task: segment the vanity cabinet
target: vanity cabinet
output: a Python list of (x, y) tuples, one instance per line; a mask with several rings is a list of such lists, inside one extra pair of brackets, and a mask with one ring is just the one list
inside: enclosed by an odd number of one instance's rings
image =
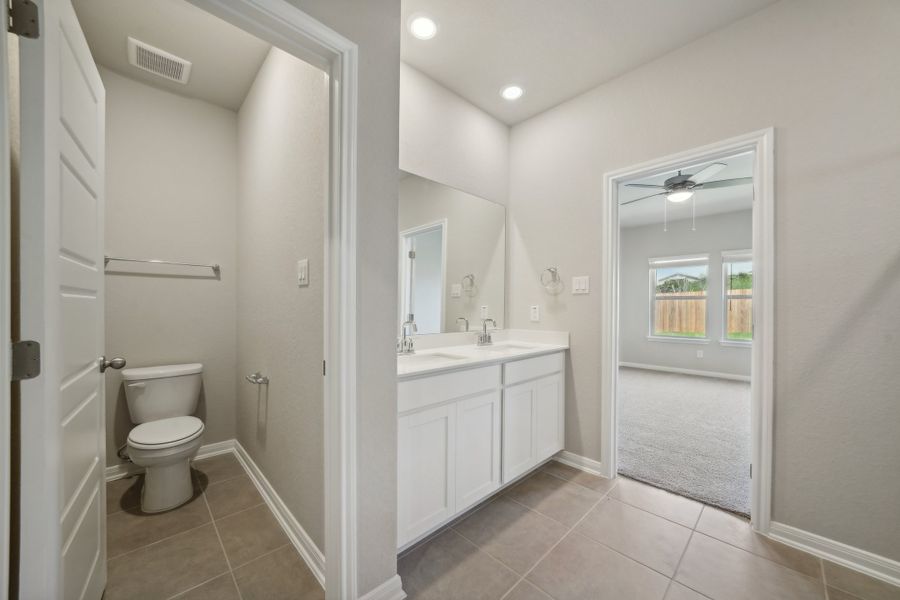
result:
[(546, 355), (402, 380), (398, 384), (398, 547), (402, 548), (444, 524), (562, 450), (564, 442), (564, 351)]
[(510, 482), (563, 449), (564, 445), (564, 407), (563, 352), (508, 363), (504, 365), (503, 420), (503, 445), (502, 474), (504, 483)]
[(401, 411), (405, 406), (410, 411), (400, 414), (398, 425), (398, 542), (401, 547), (433, 529), (498, 489), (501, 484), (500, 442), (501, 430), (501, 375), (499, 365), (402, 382), (398, 386)]

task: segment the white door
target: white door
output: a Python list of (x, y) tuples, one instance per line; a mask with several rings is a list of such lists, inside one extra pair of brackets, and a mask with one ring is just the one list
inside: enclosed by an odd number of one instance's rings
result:
[(488, 495), (500, 487), (500, 392), (496, 390), (460, 401), (456, 405), (457, 410), (456, 477), (456, 499), (455, 512), (459, 513)]
[(22, 125), (21, 230), (21, 338), (37, 340), (42, 346), (42, 374), (37, 378), (22, 382), (20, 591), (22, 599), (100, 599), (106, 581), (105, 488), (103, 475), (105, 464), (104, 386), (98, 359), (103, 353), (104, 88), (69, 0), (40, 0), (40, 38), (20, 41)]
[(552, 456), (564, 448), (564, 394), (562, 373), (540, 379), (534, 382), (535, 396), (535, 430), (536, 460), (539, 462)]
[(502, 433), (503, 453), (503, 482), (506, 483), (525, 472), (536, 464), (534, 437), (535, 391), (532, 381), (507, 387), (503, 393), (503, 429)]
[(455, 463), (456, 407), (450, 404), (424, 410), (413, 414), (400, 417), (398, 425), (398, 541), (401, 547), (452, 516), (455, 511)]

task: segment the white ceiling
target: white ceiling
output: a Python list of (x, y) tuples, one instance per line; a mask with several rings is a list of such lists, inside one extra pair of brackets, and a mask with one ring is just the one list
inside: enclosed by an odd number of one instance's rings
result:
[[(570, 0), (556, 2), (547, 0), (403, 0), (402, 60), (421, 71), (507, 124), (519, 122), (771, 4), (774, 0)], [(438, 22), (439, 31), (433, 39), (424, 41), (412, 37), (407, 26), (410, 16), (425, 14)], [(525, 88), (525, 95), (514, 103), (499, 97), (501, 87), (515, 82)]]
[[(74, 7), (91, 49), (95, 62), (128, 77), (183, 95), (201, 99), (234, 111), (240, 107), (270, 48), (269, 44), (182, 0), (73, 0)], [(126, 45), (129, 36), (193, 62), (190, 80), (185, 86), (143, 71), (128, 64)]]
[[(667, 217), (669, 222), (691, 218), (693, 198), (681, 203), (668, 202), (664, 196), (657, 196), (619, 207), (620, 227), (633, 227), (663, 222), (668, 211)], [(695, 195), (696, 201), (696, 217), (700, 217), (751, 209), (753, 195), (752, 184), (697, 191)], [(753, 153), (746, 153), (737, 156), (716, 161), (726, 163), (727, 167), (711, 178), (712, 181), (753, 176)], [(655, 190), (625, 187), (624, 183), (636, 183), (660, 185), (668, 178), (676, 174), (678, 170), (672, 170), (652, 176), (620, 183), (618, 198), (621, 203), (653, 194)], [(709, 164), (709, 162), (681, 167), (684, 174), (696, 173)]]

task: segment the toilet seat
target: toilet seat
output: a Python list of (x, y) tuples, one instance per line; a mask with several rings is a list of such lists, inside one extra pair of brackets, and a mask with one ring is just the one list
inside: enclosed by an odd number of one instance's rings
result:
[(205, 427), (201, 420), (192, 416), (181, 416), (145, 422), (132, 429), (128, 436), (127, 443), (129, 447), (145, 450), (158, 450), (170, 448), (191, 442), (201, 436)]

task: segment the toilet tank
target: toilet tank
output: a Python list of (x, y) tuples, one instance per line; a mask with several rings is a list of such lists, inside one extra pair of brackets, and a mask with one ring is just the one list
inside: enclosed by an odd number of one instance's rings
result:
[(196, 411), (200, 396), (202, 364), (195, 363), (126, 369), (122, 371), (128, 408), (132, 422), (136, 424), (172, 417), (193, 415)]

